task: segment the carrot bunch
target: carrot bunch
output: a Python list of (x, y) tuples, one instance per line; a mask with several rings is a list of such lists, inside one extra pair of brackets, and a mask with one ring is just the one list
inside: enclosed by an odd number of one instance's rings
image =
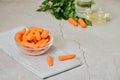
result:
[(80, 24), (80, 25), (82, 28), (86, 28), (87, 26), (87, 24), (85, 22), (82, 18), (78, 18), (78, 20), (77, 21), (72, 18), (68, 18), (68, 22), (69, 22), (76, 27)]
[(31, 26), (27, 28), (23, 28), (22, 30), (15, 33), (15, 39), (18, 44), (24, 48), (32, 48), (28, 50), (26, 49), (27, 52), (34, 53), (40, 52), (41, 51), (34, 48), (42, 48), (47, 46), (49, 41), (50, 41), (51, 37), (50, 36), (49, 31), (42, 28), (40, 28), (33, 26)]

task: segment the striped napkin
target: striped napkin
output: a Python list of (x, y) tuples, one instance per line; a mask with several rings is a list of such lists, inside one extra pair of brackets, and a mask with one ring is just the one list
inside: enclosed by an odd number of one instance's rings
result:
[[(81, 65), (80, 61), (75, 58), (75, 59), (68, 60), (64, 61), (60, 61), (58, 60), (58, 56), (64, 54), (62, 55), (67, 54), (63, 52), (59, 49), (58, 49), (54, 46), (50, 47), (50, 48), (44, 55), (36, 56), (31, 56), (27, 55), (20, 51), (18, 47), (16, 45), (14, 39), (14, 35), (17, 31), (21, 30), (24, 26), (21, 26), (3, 33), (0, 33), (0, 49), (1, 49), (12, 58), (22, 65), (27, 69), (29, 70), (40, 77), (44, 79), (51, 77), (58, 74), (72, 69), (80, 66)], [(54, 60), (54, 65), (51, 67), (48, 66), (46, 60), (46, 58), (49, 53), (53, 58)]]

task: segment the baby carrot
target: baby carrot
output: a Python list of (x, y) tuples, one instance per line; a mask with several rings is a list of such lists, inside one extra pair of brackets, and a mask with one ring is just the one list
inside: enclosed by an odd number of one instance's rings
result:
[(31, 26), (27, 29), (29, 29), (29, 31), (35, 31), (35, 27), (33, 26)]
[(33, 33), (29, 32), (27, 36), (26, 35), (27, 40), (31, 41), (32, 40), (34, 39)]
[(44, 30), (43, 29), (38, 27), (32, 26), (30, 26), (29, 29), (31, 31), (39, 31), (40, 33)]
[(23, 41), (22, 40), (21, 45), (31, 48), (37, 48), (37, 47), (34, 43), (26, 42), (28, 41)]
[(41, 33), (42, 33), (43, 29), (41, 28), (36, 29)]
[(80, 19), (79, 17), (78, 22), (81, 26), (82, 28), (86, 28), (87, 26), (87, 25), (81, 17)]
[(42, 43), (42, 44), (46, 44), (48, 41), (48, 39), (45, 39)]
[(69, 55), (64, 55), (58, 56), (58, 58), (61, 62), (62, 61), (75, 58), (77, 56), (74, 54), (67, 54)]
[(52, 56), (48, 55), (47, 58), (47, 62), (48, 66), (53, 66), (53, 60)]
[(26, 37), (27, 37), (25, 33), (22, 37), (22, 41), (25, 41), (26, 43), (27, 39)]
[(45, 40), (46, 39), (42, 39), (35, 44), (39, 45), (42, 44)]
[(47, 35), (49, 36), (45, 39), (48, 39), (48, 43), (49, 42), (51, 38), (50, 39), (50, 35)]
[(44, 30), (41, 35), (41, 38), (47, 38), (49, 34), (48, 30)]
[(33, 41), (32, 39), (31, 42), (35, 44), (38, 42), (38, 41), (34, 35)]
[(18, 32), (15, 34), (15, 38), (17, 42), (21, 42), (22, 40), (22, 36), (21, 32)]
[(23, 28), (21, 32), (23, 34), (25, 34), (26, 30), (26, 28)]
[(77, 20), (76, 22), (73, 18), (69, 18), (68, 21), (69, 22), (73, 25), (76, 26), (78, 26)]
[(45, 39), (40, 46), (43, 47), (47, 46), (48, 45), (47, 42), (48, 44), (48, 39)]
[(37, 40), (39, 41), (41, 38), (40, 34), (37, 30), (35, 33), (36, 39)]

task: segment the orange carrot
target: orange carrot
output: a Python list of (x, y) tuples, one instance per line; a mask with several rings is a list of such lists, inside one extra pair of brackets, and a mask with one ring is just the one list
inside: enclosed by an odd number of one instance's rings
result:
[(32, 26), (30, 26), (29, 29), (31, 31), (39, 31), (40, 33), (44, 30), (43, 29), (38, 27)]
[(69, 18), (68, 21), (69, 22), (73, 25), (76, 26), (78, 26), (77, 20), (76, 22), (73, 18)]
[(41, 38), (40, 34), (37, 30), (35, 33), (36, 40), (38, 40), (38, 42)]
[(48, 66), (53, 66), (53, 60), (52, 56), (48, 55), (47, 58), (47, 62)]
[(49, 42), (51, 38), (50, 39), (50, 35), (47, 35), (49, 36), (45, 39), (48, 39), (48, 43)]
[(18, 32), (15, 34), (15, 38), (17, 42), (21, 42), (22, 40), (22, 36), (21, 32)]
[(42, 39), (35, 44), (40, 45), (45, 41), (45, 40), (46, 39)]
[(28, 31), (35, 31), (36, 27), (32, 26), (31, 25), (28, 29), (30, 30)]
[(87, 25), (81, 17), (80, 19), (79, 17), (78, 22), (81, 26), (82, 28), (86, 28), (87, 26)]
[(40, 47), (44, 47), (48, 45), (47, 42), (48, 44), (48, 39), (45, 39), (40, 46)]
[(36, 28), (38, 32), (39, 31), (41, 34), (43, 30), (42, 28), (41, 28)]
[(22, 39), (22, 41), (27, 41), (27, 39), (26, 36), (27, 38), (26, 34), (23, 34)]
[(61, 62), (62, 61), (75, 58), (77, 56), (74, 54), (67, 54), (69, 55), (64, 55), (58, 56), (58, 58)]
[(28, 38), (26, 39), (30, 41), (34, 39), (33, 33), (29, 32), (26, 38)]
[(33, 43), (28, 42), (24, 41), (23, 42), (22, 40), (21, 45), (25, 46), (24, 45), (27, 47), (32, 48), (37, 48), (37, 46)]
[(44, 30), (41, 35), (41, 38), (47, 38), (49, 33), (48, 30)]
[(21, 32), (23, 34), (25, 34), (26, 30), (26, 28), (23, 28)]
[(48, 39), (45, 39), (43, 43), (42, 41), (42, 44), (46, 44), (48, 41)]

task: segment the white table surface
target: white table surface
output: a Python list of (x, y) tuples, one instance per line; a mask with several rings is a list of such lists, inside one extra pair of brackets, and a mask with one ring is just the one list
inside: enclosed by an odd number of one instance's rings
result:
[[(47, 79), (48, 80), (120, 80), (120, 30), (120, 0), (95, 0), (97, 4), (101, 5), (111, 12), (110, 13), (111, 20), (110, 21), (104, 24), (94, 25), (85, 29), (81, 28), (80, 26), (78, 27), (74, 27), (67, 21), (62, 20), (57, 20), (49, 13), (42, 13), (44, 12), (39, 13), (35, 11), (43, 0), (0, 0), (0, 32), (3, 32), (16, 27), (19, 26), (25, 25), (26, 26), (32, 25), (42, 27), (50, 30), (54, 37), (54, 45), (64, 51), (72, 53), (76, 53), (77, 55), (80, 59), (83, 64), (78, 68), (71, 70), (55, 76)], [(0, 80), (43, 80), (25, 68), (10, 57), (1, 50), (0, 51)], [(79, 52), (81, 47), (84, 51), (84, 53)]]

